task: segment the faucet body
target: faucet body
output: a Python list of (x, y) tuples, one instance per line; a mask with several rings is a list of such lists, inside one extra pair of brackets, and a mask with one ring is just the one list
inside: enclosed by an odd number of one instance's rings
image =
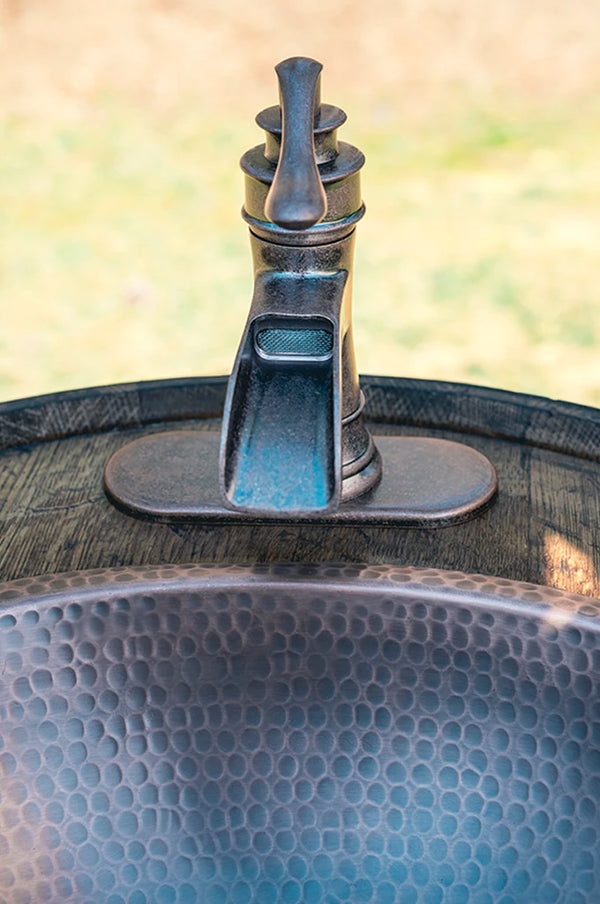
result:
[(316, 109), (321, 65), (299, 57), (279, 65), (282, 108), (270, 108), (256, 117), (269, 136), (265, 145), (252, 149), (241, 160), (246, 179), (246, 200), (243, 215), (249, 224), (254, 272), (254, 290), (248, 318), (231, 376), (225, 406), (220, 459), (221, 492), (227, 504), (242, 511), (297, 513), (332, 509), (375, 486), (382, 474), (379, 456), (362, 417), (363, 401), (355, 361), (351, 309), (353, 253), (356, 221), (363, 215), (359, 170), (365, 159), (358, 149), (337, 142), (335, 132), (346, 116), (338, 108), (321, 105)]

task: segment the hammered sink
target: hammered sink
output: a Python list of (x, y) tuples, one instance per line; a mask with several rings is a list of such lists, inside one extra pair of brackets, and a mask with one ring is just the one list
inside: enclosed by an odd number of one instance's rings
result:
[(10, 904), (53, 901), (99, 904), (360, 902), (440, 902), (486, 904), (565, 902), (584, 904), (600, 900), (600, 605), (592, 600), (533, 585), (432, 570), (347, 566), (332, 567), (170, 567), (84, 572), (0, 585), (0, 901)]

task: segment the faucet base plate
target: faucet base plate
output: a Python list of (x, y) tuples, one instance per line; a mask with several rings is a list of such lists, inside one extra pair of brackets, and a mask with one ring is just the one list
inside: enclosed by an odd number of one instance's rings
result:
[(219, 491), (219, 454), (220, 432), (181, 430), (148, 435), (129, 443), (112, 456), (106, 466), (104, 480), (107, 496), (118, 508), (130, 515), (158, 521), (192, 521), (229, 523), (246, 522), (288, 522), (392, 525), (422, 528), (441, 527), (464, 521), (486, 509), (497, 493), (497, 475), (491, 462), (478, 451), (464, 444), (436, 438), (413, 436), (374, 436), (383, 462), (383, 475), (380, 483), (364, 495), (342, 504), (335, 511), (263, 514), (231, 508), (224, 504)]

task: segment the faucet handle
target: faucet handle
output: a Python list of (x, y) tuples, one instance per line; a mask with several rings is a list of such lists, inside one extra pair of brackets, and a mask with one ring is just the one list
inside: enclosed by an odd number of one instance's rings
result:
[(315, 153), (314, 130), (320, 111), (320, 82), (322, 65), (316, 61), (305, 57), (293, 57), (278, 64), (275, 68), (279, 82), (282, 136), (280, 153), (276, 173), (265, 203), (265, 212), (270, 221), (283, 228), (295, 230), (307, 229), (321, 221), (327, 212), (327, 202), (325, 192), (319, 173)]
[(254, 234), (285, 244), (308, 245), (346, 235), (364, 213), (360, 188), (360, 171), (365, 159), (361, 151), (349, 144), (338, 140), (337, 133), (346, 120), (346, 114), (339, 107), (320, 102), (321, 63), (306, 57), (292, 57), (275, 66), (279, 82), (279, 104), (267, 107), (256, 115), (256, 122), (265, 133), (265, 143), (252, 148), (242, 156), (240, 164), (245, 176), (245, 201), (242, 214)]

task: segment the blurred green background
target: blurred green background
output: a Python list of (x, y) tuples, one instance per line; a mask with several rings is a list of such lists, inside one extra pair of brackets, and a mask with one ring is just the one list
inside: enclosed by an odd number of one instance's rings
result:
[(357, 353), (361, 372), (465, 381), (600, 405), (600, 4), (510, 0), (387, 0), (284, 3), (279, 1), (125, 0), (110, 5), (96, 0), (0, 0), (0, 397), (4, 399), (110, 382), (229, 372), (248, 309), (252, 279), (246, 228), (239, 217), (243, 188), (237, 161), (245, 149), (263, 140), (253, 115), (277, 100), (274, 64), (289, 55), (306, 54), (324, 62), (323, 97), (350, 114), (340, 137), (366, 151), (363, 190), (368, 214), (359, 226), (354, 297)]

